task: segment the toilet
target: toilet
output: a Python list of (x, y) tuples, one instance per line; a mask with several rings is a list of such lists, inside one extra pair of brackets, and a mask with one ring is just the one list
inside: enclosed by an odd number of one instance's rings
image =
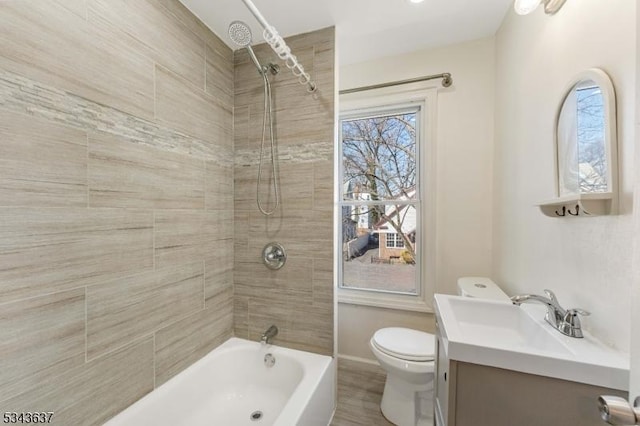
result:
[[(389, 327), (377, 330), (370, 340), (369, 345), (374, 355), (387, 374), (381, 405), (382, 414), (391, 422), (399, 426), (433, 426), (433, 387), (435, 364), (435, 338), (433, 334), (402, 327)], [(457, 280), (458, 294), (462, 296), (495, 300), (511, 303), (509, 298), (491, 279), (483, 277), (462, 277)]]
[(498, 285), (489, 278), (483, 277), (463, 277), (458, 279), (457, 284), (458, 290), (458, 294), (462, 296), (476, 298), (487, 299), (497, 301), (501, 301), (512, 304), (511, 300), (507, 294), (502, 291)]

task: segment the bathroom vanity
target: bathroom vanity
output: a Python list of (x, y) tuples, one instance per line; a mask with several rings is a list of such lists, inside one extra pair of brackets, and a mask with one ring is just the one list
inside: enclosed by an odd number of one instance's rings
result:
[(543, 321), (545, 308), (531, 305), (517, 306), (503, 302), (489, 301), (444, 295), (435, 295), (436, 329), (435, 417), (437, 426), (548, 426), (553, 425), (574, 426), (600, 426), (604, 424), (598, 412), (597, 397), (604, 394), (627, 397), (629, 362), (628, 357), (601, 344), (587, 334), (582, 340), (563, 336)]

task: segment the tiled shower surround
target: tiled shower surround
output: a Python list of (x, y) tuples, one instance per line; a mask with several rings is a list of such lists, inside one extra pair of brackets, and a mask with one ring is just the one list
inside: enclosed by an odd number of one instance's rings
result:
[[(283, 64), (278, 75), (272, 77), (279, 167), (279, 178), (282, 206), (272, 216), (266, 217), (256, 208), (256, 187), (264, 111), (262, 78), (244, 50), (235, 52), (235, 111), (234, 116), (235, 140), (234, 207), (235, 212), (234, 321), (236, 336), (255, 339), (273, 323), (281, 330), (276, 341), (290, 347), (329, 355), (333, 354), (333, 148), (334, 104), (334, 29), (327, 29), (286, 39), (291, 49), (316, 81), (318, 88), (315, 94), (309, 93)], [(288, 256), (286, 266), (278, 271), (270, 271), (263, 266), (261, 253), (264, 245), (275, 240), (283, 245)], [(270, 185), (271, 168), (268, 142), (266, 142), (261, 191), (266, 208), (273, 208), (273, 189)], [(268, 45), (260, 45), (255, 52), (260, 61), (279, 63)]]
[[(303, 46), (302, 59), (318, 77), (321, 88), (318, 102), (314, 104), (301, 87), (278, 75), (275, 87), (283, 182), (294, 172), (296, 177), (283, 185), (284, 225), (281, 236), (271, 233), (278, 220), (261, 218), (249, 200), (255, 195), (254, 153), (258, 153), (255, 137), (242, 138), (241, 119), (255, 119), (249, 114), (262, 92), (250, 92), (240, 75), (248, 72), (240, 62), (234, 75), (234, 53), (176, 0), (12, 0), (0, 2), (0, 295), (0, 406), (5, 411), (54, 411), (54, 425), (98, 425), (184, 369), (235, 333), (254, 338), (263, 323), (275, 323), (281, 328), (280, 343), (324, 353), (332, 352), (331, 173), (333, 118), (333, 31), (327, 30), (296, 38), (293, 47)], [(256, 268), (250, 254), (264, 239), (279, 238), (289, 251), (290, 261), (279, 274)], [(313, 108), (330, 108), (330, 114), (312, 121)], [(236, 112), (234, 137), (234, 97), (245, 102)], [(294, 129), (301, 129), (297, 143)]]

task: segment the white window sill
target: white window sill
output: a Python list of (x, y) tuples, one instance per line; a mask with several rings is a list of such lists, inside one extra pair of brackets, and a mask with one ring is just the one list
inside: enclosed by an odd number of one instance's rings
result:
[(353, 290), (342, 288), (338, 288), (337, 293), (338, 303), (347, 304), (360, 305), (383, 308), (418, 312), (433, 313), (433, 309), (431, 303), (431, 299), (426, 300), (426, 296), (421, 296), (403, 295), (362, 290)]

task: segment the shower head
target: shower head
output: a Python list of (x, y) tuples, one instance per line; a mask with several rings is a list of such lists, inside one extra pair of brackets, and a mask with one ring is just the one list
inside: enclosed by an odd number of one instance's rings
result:
[(229, 36), (232, 41), (240, 46), (245, 47), (249, 46), (251, 44), (252, 38), (251, 30), (247, 24), (241, 21), (233, 21), (229, 26), (228, 32)]
[(228, 32), (231, 40), (238, 45), (246, 48), (252, 61), (257, 68), (259, 73), (262, 74), (264, 73), (263, 67), (259, 62), (250, 44), (252, 40), (252, 36), (251, 31), (248, 25), (241, 21), (233, 21), (229, 26)]

